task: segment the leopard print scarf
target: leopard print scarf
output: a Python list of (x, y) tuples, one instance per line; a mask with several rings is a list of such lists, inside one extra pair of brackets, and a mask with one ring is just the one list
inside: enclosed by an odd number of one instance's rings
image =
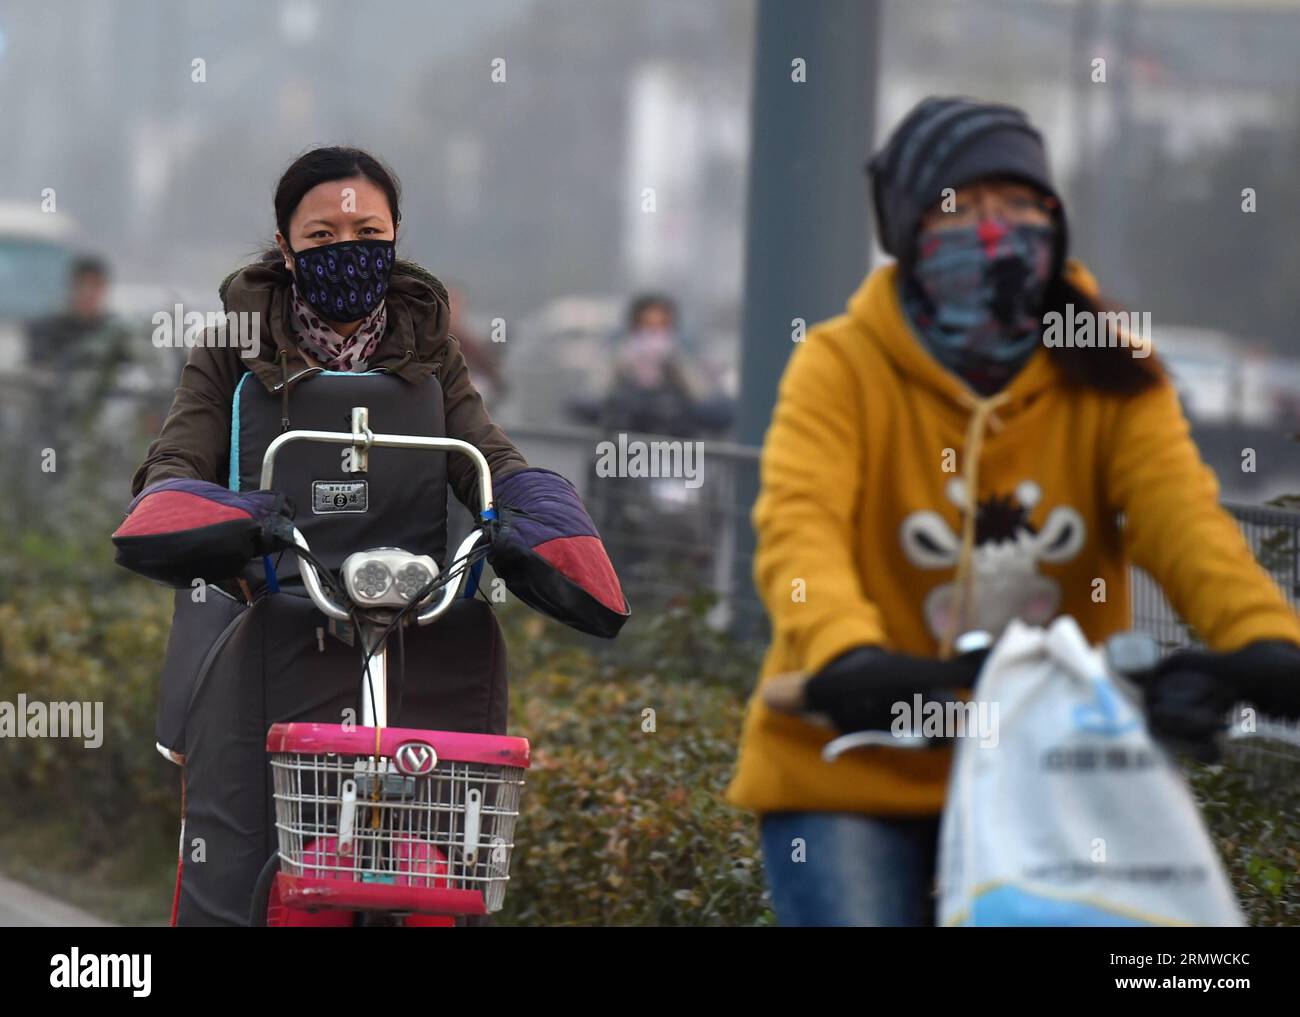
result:
[(301, 297), (295, 282), (292, 292), (292, 323), (300, 348), (329, 370), (345, 372), (364, 372), (384, 333), (386, 325), (386, 301), (381, 302), (362, 322), (353, 335), (345, 337), (332, 330)]

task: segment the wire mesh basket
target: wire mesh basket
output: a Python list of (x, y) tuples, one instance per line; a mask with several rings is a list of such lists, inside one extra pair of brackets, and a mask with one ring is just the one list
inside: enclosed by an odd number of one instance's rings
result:
[(491, 913), (503, 905), (529, 750), (528, 742), (521, 738), (392, 728), (380, 729), (377, 753), (375, 729), (315, 724), (273, 725), (266, 741), (272, 771), (281, 878), (286, 901), (302, 906), (368, 908), (454, 914)]

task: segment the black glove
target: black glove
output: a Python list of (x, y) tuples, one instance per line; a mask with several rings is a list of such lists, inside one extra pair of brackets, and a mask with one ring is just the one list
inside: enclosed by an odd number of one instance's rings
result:
[(987, 652), (982, 651), (943, 661), (890, 652), (876, 646), (863, 646), (847, 652), (824, 667), (805, 684), (804, 693), (807, 710), (828, 715), (842, 733), (866, 730), (889, 730), (895, 719), (894, 705), (902, 701), (911, 705), (915, 693), (922, 693), (923, 702), (934, 701), (944, 703), (957, 700), (956, 689), (973, 687)]
[(1151, 730), (1169, 746), (1203, 762), (1214, 762), (1220, 756), (1216, 738), (1229, 727), (1228, 711), (1235, 702), (1247, 701), (1269, 715), (1286, 718), (1300, 717), (1300, 646), (1282, 641), (1258, 641), (1232, 653), (1216, 654), (1201, 650), (1178, 651), (1165, 659), (1152, 675), (1140, 680)]

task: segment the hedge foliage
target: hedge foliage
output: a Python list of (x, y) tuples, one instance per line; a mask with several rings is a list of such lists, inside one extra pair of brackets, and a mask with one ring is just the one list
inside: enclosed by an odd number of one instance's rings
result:
[[(726, 805), (721, 796), (734, 762), (745, 696), (732, 680), (742, 674), (753, 683), (753, 648), (728, 644), (699, 621), (708, 602), (688, 598), (627, 635), (632, 652), (597, 656), (538, 617), (508, 612), (509, 645), (526, 648), (512, 670), (512, 727), (530, 738), (535, 754), (525, 793), (512, 883), (501, 922), (516, 924), (734, 925), (771, 923), (764, 899), (753, 818)], [(723, 665), (721, 673), (708, 669), (710, 660)]]
[[(535, 747), (504, 924), (753, 924), (771, 920), (764, 907), (753, 820), (723, 804), (721, 793), (734, 757), (744, 699), (741, 685), (754, 675), (753, 648), (730, 645), (699, 620), (708, 600), (687, 598), (636, 629), (617, 657), (604, 645), (564, 631), (519, 607), (502, 611), (512, 650), (512, 730), (528, 735)], [(175, 848), (179, 774), (152, 747), (156, 684), (170, 619), (170, 592), (115, 570), (100, 550), (31, 539), (0, 559), (0, 700), (104, 701), (104, 743), (95, 751), (69, 739), (0, 739), (0, 792), (12, 812), (36, 822), (76, 816), (80, 853), (67, 861), (78, 872), (105, 853), (143, 850), (162, 859)], [(170, 900), (158, 900), (158, 917), (165, 917)]]
[(115, 572), (106, 556), (88, 548), (28, 541), (0, 561), (0, 701), (15, 703), (22, 692), (35, 701), (103, 702), (103, 744), (91, 751), (73, 739), (0, 739), (0, 791), (11, 810), (30, 816), (55, 813), (78, 816), (78, 828), (86, 856), (128, 849), (133, 838), (176, 838), (178, 776), (153, 746), (156, 681), (171, 614), (171, 596), (160, 588)]
[[(758, 646), (734, 643), (705, 625), (710, 597), (696, 594), (637, 617), (614, 645), (587, 640), (514, 606), (502, 610), (511, 650), (512, 730), (528, 736), (534, 746), (506, 909), (498, 919), (508, 924), (601, 924), (723, 925), (772, 923), (763, 889), (753, 819), (728, 807), (720, 797), (733, 765), (744, 703), (757, 669)], [(114, 569), (99, 547), (29, 540), (0, 557), (0, 700), (15, 701), (19, 693), (45, 700), (104, 700), (104, 746), (91, 753), (72, 741), (0, 739), (0, 790), (11, 813), (39, 823), (43, 817), (76, 815), (83, 861), (110, 851), (166, 859), (176, 843), (177, 772), (153, 750), (155, 683), (169, 622), (170, 594)], [(1193, 770), (1193, 784), (1253, 924), (1300, 925), (1300, 805), (1291, 771), (1271, 785), (1261, 785), (1253, 771), (1229, 765)], [(158, 899), (158, 919), (165, 918), (169, 900)], [(161, 868), (152, 881), (164, 887), (169, 881)], [(75, 858), (68, 871), (86, 868)]]

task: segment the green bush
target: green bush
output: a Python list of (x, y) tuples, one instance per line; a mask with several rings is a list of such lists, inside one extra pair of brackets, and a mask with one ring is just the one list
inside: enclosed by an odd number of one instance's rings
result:
[[(700, 622), (710, 598), (689, 597), (641, 623), (620, 654), (517, 607), (502, 611), (511, 646), (512, 730), (527, 735), (536, 749), (525, 796), (511, 893), (501, 921), (522, 924), (732, 924), (766, 922), (751, 817), (728, 808), (720, 797), (734, 757), (744, 699), (737, 686), (754, 675), (753, 648), (733, 646)], [(0, 739), (0, 790), (13, 810), (53, 827), (77, 829), (78, 842), (56, 861), (69, 873), (80, 873), (107, 853), (141, 852), (173, 865), (178, 809), (178, 773), (152, 747), (156, 684), (170, 618), (170, 593), (114, 569), (102, 550), (30, 538), (0, 561), (0, 698), (104, 702), (104, 743), (94, 750), (67, 739)], [(66, 894), (105, 906), (102, 894), (64, 885)], [(29, 869), (41, 859), (9, 859), (8, 867)], [(22, 841), (6, 837), (5, 851), (22, 851)], [(654, 731), (642, 715), (646, 708), (655, 710)], [(153, 884), (163, 886), (163, 872), (147, 874)], [(730, 674), (730, 683), (710, 680), (714, 673)], [(170, 902), (158, 899), (159, 919)]]
[(155, 752), (153, 734), (157, 673), (169, 623), (171, 598), (165, 591), (125, 576), (120, 579), (88, 549), (28, 542), (0, 568), (0, 700), (15, 704), (24, 692), (29, 700), (102, 703), (102, 744), (92, 749), (74, 738), (0, 739), (0, 792), (11, 805), (28, 813), (76, 815), (81, 843), (87, 853), (121, 850), (134, 837), (176, 836), (176, 771)]
[[(511, 646), (526, 645), (532, 664), (525, 670), (513, 667), (512, 728), (528, 737), (535, 751), (527, 781), (510, 892), (500, 921), (515, 924), (584, 924), (721, 925), (770, 923), (771, 915), (764, 905), (753, 818), (726, 805), (721, 796), (734, 761), (744, 703), (734, 689), (706, 680), (691, 655), (672, 655), (662, 643), (652, 656), (639, 646), (618, 663), (601, 663), (583, 650), (559, 650), (543, 634), (554, 627), (537, 617), (508, 619)], [(680, 618), (642, 637), (650, 645), (685, 623)], [(699, 650), (719, 637), (697, 631), (683, 646)], [(750, 656), (738, 647), (735, 658)]]
[[(704, 624), (712, 598), (690, 594), (636, 617), (612, 645), (576, 635), (514, 604), (502, 611), (511, 653), (512, 731), (529, 737), (533, 750), (503, 924), (769, 924), (752, 817), (727, 807), (721, 796), (733, 765), (745, 699), (757, 672), (759, 646), (735, 643)], [(158, 894), (156, 919), (165, 919), (170, 876), (176, 833), (178, 773), (152, 749), (156, 685), (169, 619), (169, 593), (113, 569), (103, 550), (32, 539), (0, 558), (0, 700), (14, 701), (20, 691), (41, 699), (103, 700), (106, 731), (103, 747), (87, 751), (78, 742), (0, 740), (0, 789), (12, 815), (23, 815), (32, 835), (0, 838), (0, 864), (16, 872), (47, 872), (63, 895), (126, 920), (141, 920), (140, 886)], [(1248, 766), (1196, 767), (1192, 782), (1252, 924), (1300, 925), (1300, 804), (1290, 783), (1262, 792)], [(99, 887), (78, 886), (98, 872), (123, 882), (118, 900)], [(79, 840), (57, 855), (45, 848), (71, 820)], [(155, 869), (137, 874), (131, 864), (103, 865), (106, 851), (126, 861), (144, 857)]]
[(1249, 922), (1252, 926), (1300, 926), (1300, 788), (1295, 781), (1300, 762), (1292, 755), (1275, 755), (1267, 748), (1230, 750), (1223, 766), (1192, 766), (1191, 785)]

